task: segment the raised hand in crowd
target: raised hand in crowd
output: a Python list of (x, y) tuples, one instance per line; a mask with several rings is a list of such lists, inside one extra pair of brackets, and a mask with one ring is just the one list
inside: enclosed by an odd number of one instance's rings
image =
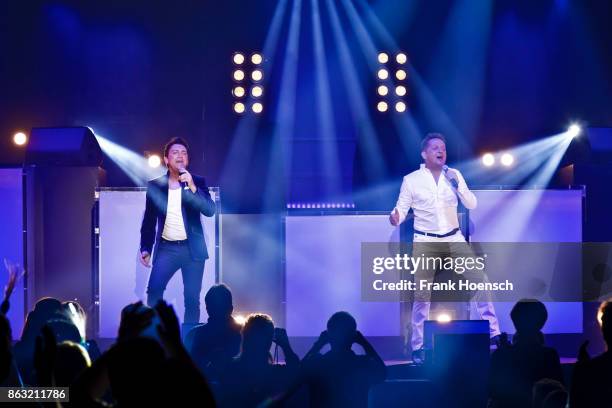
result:
[(134, 338), (140, 335), (145, 329), (151, 325), (155, 314), (154, 310), (146, 306), (145, 307), (141, 301), (127, 305), (121, 312), (121, 318), (117, 341), (123, 341)]
[(19, 265), (8, 261), (7, 259), (4, 259), (4, 264), (6, 269), (8, 273), (7, 283), (4, 289), (4, 296), (2, 304), (0, 307), (0, 313), (7, 315), (10, 305), (9, 301), (12, 294), (17, 283), (23, 276), (25, 272), (21, 269)]

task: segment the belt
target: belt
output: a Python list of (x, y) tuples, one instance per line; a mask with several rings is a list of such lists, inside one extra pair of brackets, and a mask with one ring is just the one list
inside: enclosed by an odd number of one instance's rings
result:
[(167, 240), (163, 238), (161, 238), (161, 242), (164, 243), (168, 244), (179, 245), (186, 244), (187, 242), (187, 240)]
[(439, 234), (424, 232), (416, 230), (414, 230), (414, 233), (426, 236), (439, 238), (443, 238), (448, 237), (454, 235), (458, 230), (459, 232), (459, 228), (456, 228), (451, 231), (445, 234)]

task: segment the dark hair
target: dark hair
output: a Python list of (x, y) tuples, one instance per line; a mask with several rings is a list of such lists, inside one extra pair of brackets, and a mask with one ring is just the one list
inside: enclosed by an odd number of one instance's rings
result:
[(272, 319), (269, 315), (261, 313), (256, 313), (248, 316), (242, 330), (242, 352), (265, 351), (269, 350), (274, 334), (274, 324)]
[(543, 303), (535, 299), (522, 299), (514, 305), (510, 315), (517, 332), (539, 332), (544, 326), (548, 317), (547, 309)]
[(233, 309), (232, 294), (228, 286), (224, 284), (218, 284), (212, 286), (205, 295), (205, 304), (209, 315), (231, 314)]
[(424, 138), (421, 143), (421, 151), (424, 151), (427, 147), (428, 144), (430, 140), (435, 139), (439, 139), (446, 143), (446, 140), (444, 136), (440, 133), (428, 133)]
[(357, 326), (356, 322), (352, 315), (344, 311), (340, 311), (333, 314), (329, 319), (327, 323), (327, 329), (332, 330), (336, 329), (347, 332), (353, 332), (356, 330)]
[(183, 138), (179, 137), (172, 137), (164, 146), (164, 152), (163, 150), (164, 157), (167, 157), (170, 149), (173, 145), (177, 144), (181, 145), (185, 147), (188, 153), (189, 153), (189, 146), (185, 140)]

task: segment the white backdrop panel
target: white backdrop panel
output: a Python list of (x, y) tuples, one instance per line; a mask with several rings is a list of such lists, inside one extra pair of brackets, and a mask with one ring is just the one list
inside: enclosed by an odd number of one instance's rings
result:
[[(146, 291), (150, 270), (139, 263), (140, 229), (145, 207), (145, 191), (100, 191), (99, 204), (99, 226), (100, 230), (99, 245), (99, 338), (116, 338), (122, 308), (129, 303), (141, 300), (146, 303)], [(216, 244), (215, 227), (215, 217), (207, 217), (201, 216), (209, 258), (206, 262), (201, 295), (201, 314), (200, 321), (205, 321), (207, 316), (204, 304), (204, 294), (215, 282), (215, 248)], [(180, 320), (183, 320), (184, 309), (183, 286), (180, 269), (169, 283), (163, 298), (173, 304)]]
[(361, 242), (399, 242), (399, 229), (392, 227), (388, 221), (388, 215), (330, 215), (328, 216), (287, 216), (286, 221), (286, 320), (288, 333), (292, 336), (318, 336), (326, 327), (327, 319), (334, 313), (341, 310), (351, 313), (358, 322), (358, 328), (365, 336), (400, 336), (399, 303), (377, 303), (361, 301)]
[[(478, 201), (477, 209), (470, 211), (471, 240), (475, 242), (582, 242), (582, 190), (481, 190), (475, 191)], [(548, 310), (548, 319), (543, 331), (547, 333), (583, 333), (583, 314), (581, 302), (545, 302)], [(514, 304), (506, 302), (499, 302), (495, 304), (501, 331), (513, 333), (514, 328), (510, 318), (510, 312)]]

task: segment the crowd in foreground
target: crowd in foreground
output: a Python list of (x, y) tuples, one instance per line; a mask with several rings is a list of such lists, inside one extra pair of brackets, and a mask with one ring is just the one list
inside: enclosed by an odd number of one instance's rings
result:
[[(116, 342), (102, 354), (95, 342), (85, 338), (86, 315), (78, 303), (42, 298), (28, 314), (20, 340), (13, 345), (10, 325), (6, 315), (17, 275), (15, 270), (9, 270), (9, 280), (0, 312), (0, 382), (7, 387), (49, 386), (70, 387), (70, 401), (52, 404), (65, 407), (196, 406), (247, 407), (256, 406), (368, 407), (370, 388), (386, 380), (387, 368), (375, 349), (359, 331), (355, 320), (349, 313), (341, 311), (330, 316), (325, 329), (302, 359), (293, 351), (286, 331), (276, 326), (267, 314), (251, 314), (242, 326), (232, 318), (233, 304), (231, 290), (223, 284), (213, 286), (204, 297), (209, 320), (183, 334), (173, 307), (161, 301), (152, 309), (139, 302), (128, 305), (123, 309)], [(504, 337), (489, 361), (488, 407), (612, 407), (612, 359), (609, 350), (593, 359), (588, 355), (585, 344), (580, 350), (570, 384), (564, 383), (559, 356), (555, 350), (545, 345), (542, 330), (547, 319), (547, 311), (543, 304), (532, 299), (517, 302), (511, 313), (516, 332), (510, 344)], [(598, 317), (606, 345), (612, 343), (612, 302), (603, 302)], [(270, 350), (282, 350), (283, 364), (274, 358)]]

